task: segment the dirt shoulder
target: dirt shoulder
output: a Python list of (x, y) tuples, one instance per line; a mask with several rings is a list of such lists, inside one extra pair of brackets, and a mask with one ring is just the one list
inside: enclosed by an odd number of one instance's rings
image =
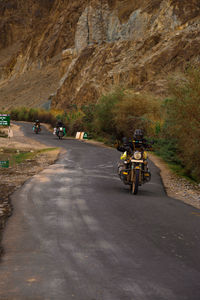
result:
[[(12, 138), (0, 138), (0, 156), (4, 149), (15, 149), (19, 153), (26, 151), (37, 153), (29, 159), (25, 159), (21, 162), (12, 166), (8, 168), (0, 168), (0, 234), (5, 226), (7, 218), (11, 215), (12, 211), (12, 207), (9, 199), (10, 195), (17, 189), (28, 179), (34, 175), (38, 173), (50, 165), (53, 164), (58, 157), (61, 149), (56, 149), (47, 151), (47, 146), (29, 138), (25, 137), (17, 125), (12, 125), (11, 127), (14, 134)], [(0, 252), (2, 252), (2, 248), (0, 246)], [(1, 233), (0, 235), (0, 241), (1, 239)], [(41, 149), (46, 149), (44, 151)]]
[(200, 209), (200, 186), (196, 184), (196, 185), (191, 183), (187, 180), (175, 174), (161, 158), (153, 154), (149, 154), (149, 159), (160, 169), (160, 173), (166, 192), (168, 196), (182, 201), (199, 209)]
[[(30, 138), (24, 136), (23, 132), (21, 131), (19, 126), (12, 123), (11, 128), (13, 132), (13, 137), (11, 138), (0, 138), (0, 147), (3, 148), (12, 148), (24, 150), (30, 150), (47, 148), (46, 145), (45, 145), (34, 140)], [(5, 131), (8, 131), (6, 128)]]

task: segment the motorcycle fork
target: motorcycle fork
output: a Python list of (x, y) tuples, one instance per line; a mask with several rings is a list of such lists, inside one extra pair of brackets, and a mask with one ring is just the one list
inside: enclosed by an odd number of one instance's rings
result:
[(130, 175), (130, 181), (133, 182), (134, 180), (135, 175), (134, 168), (134, 164), (131, 164), (131, 175), (130, 173), (131, 177)]
[(130, 181), (133, 182), (135, 178), (135, 170), (138, 169), (140, 170), (139, 175), (139, 182), (141, 185), (142, 181), (142, 176), (141, 167), (138, 165), (134, 166), (132, 163), (131, 168), (131, 174)]
[(139, 183), (141, 186), (142, 182), (142, 169), (141, 165), (138, 165), (136, 168), (140, 170), (139, 175)]

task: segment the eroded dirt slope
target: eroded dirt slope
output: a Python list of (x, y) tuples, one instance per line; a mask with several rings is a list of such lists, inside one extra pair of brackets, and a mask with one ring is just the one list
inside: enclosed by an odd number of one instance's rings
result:
[(0, 30), (1, 34), (0, 47), (0, 107), (9, 108), (21, 105), (39, 106), (53, 98), (52, 106), (66, 108), (75, 103), (80, 104), (96, 101), (101, 94), (109, 90), (114, 85), (121, 85), (135, 88), (139, 90), (147, 90), (160, 95), (166, 95), (166, 78), (171, 71), (178, 70), (183, 70), (188, 63), (200, 64), (200, 0), (187, 1), (173, 0), (74, 0), (50, 0), (28, 1), (0, 0)]

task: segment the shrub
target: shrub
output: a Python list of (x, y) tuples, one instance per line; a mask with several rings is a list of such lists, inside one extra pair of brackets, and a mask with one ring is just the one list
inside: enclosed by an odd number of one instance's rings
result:
[(10, 118), (13, 120), (17, 121), (18, 119), (18, 109), (12, 109), (12, 111), (10, 113)]
[(91, 133), (94, 131), (94, 127), (93, 124), (95, 117), (95, 105), (94, 103), (90, 103), (90, 104), (82, 106), (81, 109), (84, 115), (82, 121), (83, 121), (84, 131)]
[(113, 109), (114, 115), (114, 121), (116, 129), (118, 136), (123, 135), (132, 137), (135, 129), (139, 128), (143, 129), (146, 134), (151, 136), (155, 134), (156, 130), (156, 126), (161, 123), (160, 108), (160, 104), (161, 102), (149, 95), (145, 94), (136, 93), (133, 91), (127, 91), (122, 100), (116, 104), (114, 110)]
[(95, 115), (94, 127), (96, 128), (97, 132), (101, 132), (109, 134), (116, 134), (115, 121), (114, 123), (115, 114), (114, 109), (115, 105), (123, 99), (124, 93), (122, 89), (116, 89), (115, 91), (106, 95), (103, 95), (99, 100), (95, 108), (95, 112), (94, 117)]
[(84, 129), (83, 122), (83, 118), (84, 114), (83, 113), (81, 110), (76, 109), (76, 110), (71, 111), (66, 114), (65, 113), (64, 119), (64, 123), (66, 127), (67, 136), (68, 135), (73, 136), (77, 133), (76, 132), (82, 131), (86, 131)]
[(179, 164), (180, 166), (181, 162), (179, 158), (178, 160), (178, 157), (177, 152), (178, 154), (177, 140), (173, 139), (167, 140), (169, 139), (160, 138), (159, 139), (155, 139), (154, 142), (153, 148), (155, 151), (155, 153), (162, 157), (165, 161), (171, 164)]
[(179, 157), (183, 165), (185, 166), (186, 174), (199, 180), (200, 180), (200, 155), (199, 157), (200, 149), (200, 69), (196, 67), (189, 67), (184, 74), (178, 75), (177, 74), (172, 77), (169, 82), (169, 89), (171, 97), (165, 101), (166, 115), (164, 134), (168, 136), (171, 139), (177, 138), (177, 144), (179, 151)]
[(23, 108), (19, 108), (13, 109), (10, 113), (10, 115), (12, 120), (21, 121), (26, 121), (33, 122), (38, 119), (41, 122), (47, 123), (53, 125), (51, 126), (55, 126), (56, 122), (56, 117), (49, 111), (47, 111), (43, 109), (30, 108), (30, 109), (25, 108), (21, 107)]
[(29, 111), (29, 115), (28, 113), (29, 117), (29, 121), (33, 122), (38, 119), (38, 110), (33, 108), (32, 107)]

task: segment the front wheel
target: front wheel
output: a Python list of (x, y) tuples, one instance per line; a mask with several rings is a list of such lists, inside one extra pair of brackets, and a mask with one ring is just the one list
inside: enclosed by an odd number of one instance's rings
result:
[(135, 171), (135, 176), (134, 180), (131, 185), (131, 190), (132, 194), (136, 194), (135, 195), (138, 193), (139, 181), (139, 177), (140, 171), (141, 170), (137, 169)]

